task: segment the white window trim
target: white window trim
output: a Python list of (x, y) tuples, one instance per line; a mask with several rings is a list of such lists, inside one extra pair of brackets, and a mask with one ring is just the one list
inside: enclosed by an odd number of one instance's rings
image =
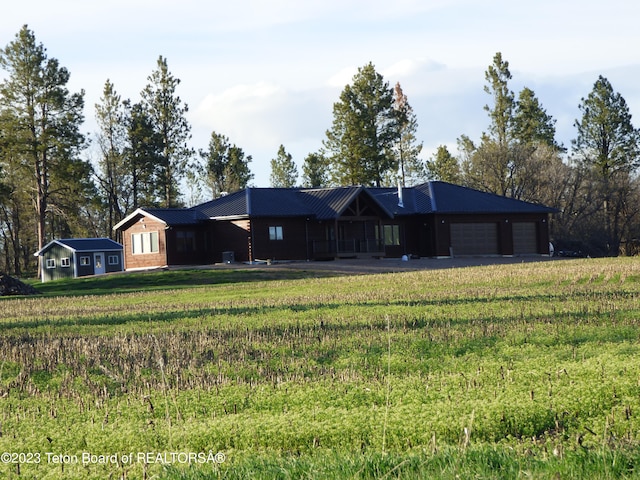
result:
[(69, 257), (63, 257), (65, 258), (61, 258), (61, 267), (68, 268), (69, 268), (71, 264), (70, 259)]
[[(148, 232), (131, 233), (131, 251), (133, 255), (155, 254), (159, 253), (159, 231), (152, 231)], [(154, 234), (156, 238), (155, 249), (154, 251), (154, 243), (152, 240)], [(137, 246), (140, 251), (135, 250)]]
[(51, 259), (46, 259), (46, 268), (48, 269), (52, 269), (56, 268), (56, 263), (55, 259), (49, 258)]

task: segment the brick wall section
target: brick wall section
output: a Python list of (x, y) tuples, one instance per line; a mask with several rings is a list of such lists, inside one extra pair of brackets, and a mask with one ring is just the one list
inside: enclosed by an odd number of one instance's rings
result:
[[(122, 240), (125, 261), (124, 265), (126, 269), (137, 269), (146, 268), (163, 267), (167, 265), (165, 224), (146, 217), (142, 217), (127, 229), (123, 231)], [(139, 254), (132, 254), (132, 240), (131, 235), (135, 233), (158, 231), (159, 253)]]

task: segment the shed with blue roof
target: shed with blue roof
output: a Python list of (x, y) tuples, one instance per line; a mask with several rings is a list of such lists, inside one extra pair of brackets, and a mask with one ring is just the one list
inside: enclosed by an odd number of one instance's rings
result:
[(41, 257), (41, 280), (44, 282), (57, 279), (72, 278), (123, 271), (124, 267), (123, 248), (121, 244), (108, 238), (75, 238), (53, 240), (33, 255)]

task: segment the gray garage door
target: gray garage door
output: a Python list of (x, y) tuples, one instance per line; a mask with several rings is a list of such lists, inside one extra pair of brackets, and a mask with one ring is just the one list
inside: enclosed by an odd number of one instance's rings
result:
[(461, 255), (491, 255), (498, 254), (498, 235), (496, 223), (451, 223), (451, 242), (454, 256)]
[(535, 222), (516, 222), (512, 224), (513, 234), (514, 254), (538, 254), (537, 241), (537, 230)]

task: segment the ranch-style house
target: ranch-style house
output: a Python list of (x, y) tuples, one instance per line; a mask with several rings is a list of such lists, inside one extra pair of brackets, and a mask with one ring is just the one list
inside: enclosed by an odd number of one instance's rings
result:
[(123, 245), (125, 270), (143, 269), (176, 265), (194, 265), (224, 262), (252, 262), (264, 260), (315, 260), (364, 257), (399, 257), (406, 255), (424, 257), (549, 255), (549, 215), (556, 210), (542, 205), (521, 201), (439, 181), (434, 181), (412, 187), (400, 188), (380, 188), (357, 186), (322, 188), (248, 188), (190, 208), (161, 209), (140, 207), (115, 226)]

